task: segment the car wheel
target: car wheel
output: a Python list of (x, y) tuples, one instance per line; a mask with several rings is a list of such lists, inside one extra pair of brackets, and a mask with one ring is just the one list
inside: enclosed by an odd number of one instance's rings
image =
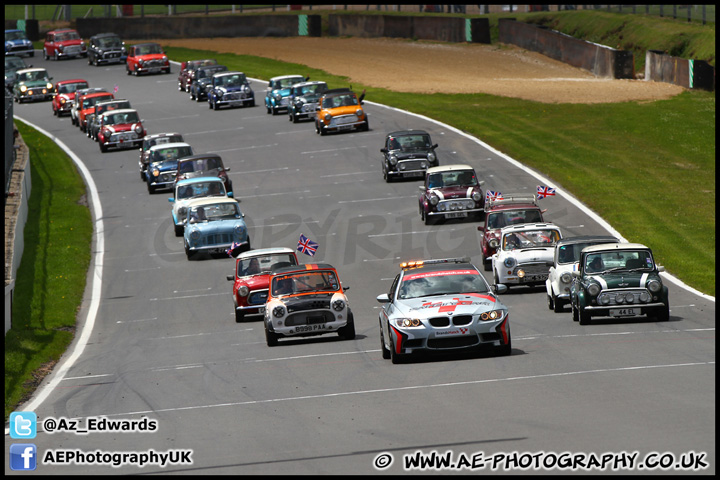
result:
[(665, 322), (669, 321), (669, 305), (667, 305), (657, 310), (657, 314), (655, 315), (656, 321)]
[(548, 309), (552, 310), (554, 309), (555, 301), (554, 303), (553, 298), (551, 295), (547, 294), (547, 297)]
[(43, 49), (43, 56), (44, 60), (48, 61), (49, 57), (47, 53), (46, 49)]
[(154, 194), (155, 192), (156, 187), (154, 186), (149, 182), (147, 182), (147, 186), (149, 194)]
[(56, 61), (60, 60), (59, 59), (58, 51), (56, 49), (53, 56), (53, 60)]
[(391, 339), (390, 344), (390, 357), (392, 364), (399, 364), (403, 363), (403, 359), (401, 354), (397, 353), (393, 343)]
[(58, 116), (58, 114), (57, 110), (53, 108), (53, 114), (54, 116)]
[(187, 259), (189, 260), (194, 256), (195, 252), (191, 251), (187, 245), (187, 244), (184, 243), (184, 247)]
[(423, 209), (423, 214), (422, 214), (425, 226), (426, 225), (431, 225), (433, 222), (432, 217), (425, 213)]
[(278, 342), (278, 335), (275, 333), (268, 330), (267, 326), (265, 326), (265, 333), (267, 346), (270, 347), (277, 346)]
[(498, 356), (510, 356), (512, 351), (512, 345), (510, 333), (508, 332), (508, 343), (499, 347), (496, 347), (496, 351)]
[(190, 90), (190, 98), (191, 100), (195, 100), (196, 98), (195, 94), (193, 90)]
[(320, 128), (319, 134), (320, 133), (321, 136), (325, 136), (327, 133), (327, 131), (323, 124), (323, 126), (318, 127)]
[(216, 102), (214, 102), (213, 105), (213, 110), (219, 110), (219, 104)]
[(240, 310), (235, 309), (235, 319), (236, 323), (240, 323), (244, 321), (245, 317), (244, 313)]
[(99, 146), (101, 153), (106, 153), (107, 151), (107, 147), (101, 142), (100, 141)]
[(578, 322), (579, 320), (579, 318), (577, 310), (573, 304), (571, 302), (571, 306), (572, 318), (574, 322)]
[(591, 317), (589, 313), (585, 313), (584, 310), (578, 308), (579, 321), (580, 325), (588, 325), (590, 322)]
[(556, 297), (553, 297), (554, 304), (553, 307), (553, 311), (556, 313), (562, 313), (564, 310), (564, 302), (563, 300)]
[(271, 114), (271, 109), (266, 103), (266, 112), (268, 115)]
[(491, 271), (492, 269), (492, 262), (491, 260), (487, 260), (484, 254), (483, 255), (483, 261), (482, 259), (484, 271)]
[(342, 338), (346, 340), (354, 340), (356, 333), (355, 334), (354, 318), (352, 312), (348, 312), (348, 320), (346, 326), (339, 329), (337, 334)]
[(366, 120), (361, 129), (363, 131), (369, 131), (369, 120)]
[(88, 56), (88, 65), (92, 65), (92, 58), (91, 60), (90, 56)]
[(182, 237), (184, 233), (184, 225), (180, 224), (181, 225), (174, 225), (174, 233), (176, 237)]
[(317, 120), (315, 123), (316, 134), (319, 134), (320, 132), (319, 126)]
[(381, 344), (382, 358), (387, 360), (391, 358), (391, 351), (386, 348), (384, 340), (384, 334), (382, 328), (382, 324), (380, 324), (380, 338)]

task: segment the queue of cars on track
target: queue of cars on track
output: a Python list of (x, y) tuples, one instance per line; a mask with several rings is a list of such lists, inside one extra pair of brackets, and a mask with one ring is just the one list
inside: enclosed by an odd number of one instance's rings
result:
[[(426, 225), (446, 219), (471, 219), (484, 222), (478, 227), (483, 270), (493, 272), (491, 285), (468, 258), (426, 259), (403, 262), (388, 291), (377, 296), (382, 357), (397, 363), (419, 352), (440, 352), (491, 347), (500, 355), (512, 354), (508, 308), (497, 297), (515, 286), (546, 286), (548, 308), (560, 314), (569, 303), (573, 319), (586, 326), (596, 316), (622, 318), (644, 315), (663, 321), (669, 318), (668, 288), (663, 284), (650, 247), (622, 242), (611, 236), (564, 237), (559, 227), (545, 220), (536, 196), (483, 192), (484, 182), (470, 164), (441, 164), (429, 132), (411, 129), (386, 133), (381, 149), (380, 170), (385, 182), (420, 179), (418, 202), (420, 217)], [(43, 68), (16, 68), (12, 89), (16, 102), (50, 99), (54, 116), (70, 114), (72, 121), (106, 152), (111, 148), (139, 148), (139, 173), (151, 194), (160, 189), (171, 190), (171, 214), (175, 236), (182, 237), (187, 260), (204, 253), (233, 256), (232, 297), (236, 323), (254, 315), (262, 315), (267, 346), (276, 346), (281, 339), (334, 333), (345, 339), (355, 339), (355, 320), (337, 270), (327, 263), (301, 263), (294, 248), (252, 248), (247, 227), (221, 155), (197, 153), (178, 132), (149, 133), (129, 101), (79, 79), (59, 80), (56, 84)], [(330, 89), (325, 82), (294, 74), (270, 78), (263, 101), (267, 114), (285, 112), (292, 123), (312, 119), (317, 135), (369, 129), (369, 118), (363, 107), (364, 90), (360, 96), (348, 88)], [(88, 64), (124, 63), (128, 74), (171, 73), (169, 60), (158, 44), (144, 43), (127, 47), (115, 34), (94, 35), (87, 48), (66, 30), (48, 33), (43, 55), (56, 60), (73, 55), (88, 57)], [(178, 78), (178, 90), (189, 95), (192, 101), (207, 101), (210, 109), (255, 106), (255, 94), (243, 72), (231, 71), (211, 58), (182, 62)], [(6, 71), (8, 46), (6, 30)]]

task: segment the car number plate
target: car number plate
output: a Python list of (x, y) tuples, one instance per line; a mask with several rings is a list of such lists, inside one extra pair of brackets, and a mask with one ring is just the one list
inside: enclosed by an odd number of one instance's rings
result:
[(349, 130), (353, 127), (350, 125), (340, 125), (338, 128), (339, 131), (342, 131)]
[(421, 171), (417, 171), (415, 172), (410, 172), (402, 173), (402, 176), (405, 177), (423, 177), (425, 174), (425, 172)]
[(310, 325), (304, 325), (298, 326), (295, 328), (295, 332), (297, 333), (312, 332), (310, 331), (324, 330), (325, 328), (325, 324), (312, 324)]
[(160, 68), (158, 67), (152, 67), (154, 68), (150, 68), (149, 71), (151, 73), (156, 73), (160, 71)]
[(639, 309), (631, 308), (622, 308), (620, 309), (610, 309), (609, 311), (609, 315), (614, 317), (627, 316), (632, 316), (639, 315), (640, 313)]
[(462, 218), (467, 217), (467, 212), (455, 212), (453, 213), (447, 213), (445, 214), (445, 218)]

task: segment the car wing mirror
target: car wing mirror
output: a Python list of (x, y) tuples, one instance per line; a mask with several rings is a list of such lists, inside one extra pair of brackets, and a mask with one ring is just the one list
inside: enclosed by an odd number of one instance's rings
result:
[(657, 266), (657, 271), (660, 272), (664, 272), (665, 270), (664, 266), (658, 265)]
[(421, 192), (425, 192), (425, 186), (423, 185), (419, 185), (418, 188)]
[(376, 300), (380, 303), (390, 303), (390, 300), (388, 294), (381, 294), (376, 297)]
[(168, 200), (170, 203), (174, 203), (175, 201), (175, 199), (171, 197), (169, 197)]
[(346, 291), (349, 290), (350, 287), (348, 286), (342, 286), (343, 293), (344, 292)]
[(226, 279), (229, 281), (234, 281), (234, 275), (228, 275), (227, 274)]
[(434, 151), (434, 149), (438, 148), (439, 145), (437, 144), (435, 144), (431, 147)]
[(382, 148), (380, 149), (381, 153), (388, 153), (388, 152), (387, 148)]
[(483, 231), (485, 231), (484, 226), (478, 226), (477, 229), (479, 231), (485, 232)]

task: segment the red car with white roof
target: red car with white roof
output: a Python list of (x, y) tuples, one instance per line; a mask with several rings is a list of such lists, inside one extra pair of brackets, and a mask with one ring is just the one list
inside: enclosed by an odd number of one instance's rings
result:
[(122, 109), (111, 112), (106, 112), (101, 116), (98, 137), (98, 141), (101, 153), (105, 153), (110, 147), (123, 148), (139, 147), (143, 143), (143, 138), (147, 133), (136, 110), (132, 109)]
[(268, 295), (269, 280), (273, 270), (299, 264), (294, 249), (284, 248), (270, 248), (250, 250), (238, 255), (235, 262), (235, 274), (227, 276), (227, 280), (234, 281), (232, 291), (236, 322), (242, 322), (247, 314), (263, 314)]
[(87, 57), (87, 46), (75, 29), (59, 29), (57, 30), (49, 31), (46, 35), (43, 48), (43, 55), (45, 60), (52, 58), (57, 61), (61, 58), (68, 58), (82, 56)]
[(56, 116), (61, 116), (64, 114), (70, 114), (73, 101), (77, 90), (85, 88), (88, 88), (88, 82), (82, 79), (60, 80), (55, 85), (52, 103), (53, 114)]

